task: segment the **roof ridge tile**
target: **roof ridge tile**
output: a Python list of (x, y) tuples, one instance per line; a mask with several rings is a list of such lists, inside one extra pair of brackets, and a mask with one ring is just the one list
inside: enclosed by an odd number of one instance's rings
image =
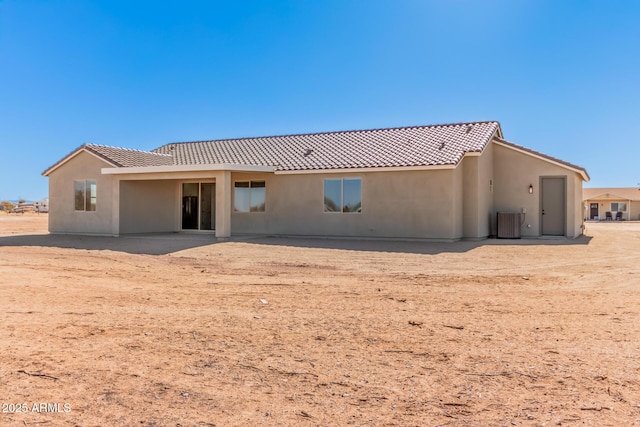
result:
[(235, 141), (261, 139), (274, 138), (283, 138), (304, 136), (349, 134), (369, 132), (388, 131), (399, 130), (418, 129), (439, 128), (481, 124), (495, 124), (500, 125), (498, 121), (476, 121), (474, 122), (465, 122), (447, 123), (428, 125), (416, 125), (381, 128), (372, 128), (345, 130), (329, 131), (302, 133), (280, 134), (274, 135), (225, 138), (200, 140), (186, 141), (176, 141), (165, 144), (159, 148), (172, 145), (196, 143), (202, 143), (224, 141)]
[(80, 147), (97, 147), (127, 151), (135, 152), (154, 155), (165, 156), (171, 156), (171, 154), (159, 153), (152, 151), (138, 149), (115, 146), (102, 144), (90, 143), (85, 143)]

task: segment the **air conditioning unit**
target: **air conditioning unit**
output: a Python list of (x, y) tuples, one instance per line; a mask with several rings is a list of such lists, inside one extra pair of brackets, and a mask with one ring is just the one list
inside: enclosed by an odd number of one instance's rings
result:
[(521, 238), (521, 213), (505, 212), (497, 212), (497, 238), (512, 239), (517, 239)]

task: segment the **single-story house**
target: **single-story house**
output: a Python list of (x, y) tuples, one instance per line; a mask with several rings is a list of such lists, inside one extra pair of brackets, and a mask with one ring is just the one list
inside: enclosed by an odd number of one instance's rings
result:
[(585, 220), (605, 220), (609, 219), (614, 220), (618, 219), (627, 220), (640, 220), (640, 188), (584, 188), (583, 193)]
[(42, 173), (49, 178), (49, 229), (51, 233), (74, 233), (116, 236), (129, 233), (177, 232), (209, 232), (222, 239), (240, 234), (452, 240), (486, 238), (498, 233), (497, 213), (505, 211), (520, 213), (514, 230), (523, 237), (556, 236), (577, 237), (583, 230), (582, 183), (589, 180), (586, 169), (504, 140), (499, 122), (478, 122), (173, 143), (148, 151), (91, 144), (83, 144)]

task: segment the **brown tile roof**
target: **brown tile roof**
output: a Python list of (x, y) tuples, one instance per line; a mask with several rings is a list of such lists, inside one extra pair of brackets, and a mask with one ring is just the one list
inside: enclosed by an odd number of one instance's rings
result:
[(518, 150), (526, 152), (533, 155), (550, 161), (564, 166), (574, 170), (580, 173), (587, 182), (590, 178), (585, 168), (542, 153), (520, 145), (507, 141), (503, 139), (497, 138), (498, 142), (504, 145), (510, 146)]
[(640, 188), (630, 187), (632, 188), (583, 188), (583, 200), (612, 199), (640, 201)]
[(81, 147), (103, 158), (116, 166), (125, 167), (165, 166), (174, 164), (172, 156), (168, 154), (116, 147), (94, 144), (86, 144)]
[(175, 165), (214, 164), (233, 164), (275, 166), (276, 170), (285, 171), (343, 169), (359, 168), (457, 165), (467, 152), (481, 152), (495, 134), (501, 135), (499, 122), (479, 122), (394, 128), (316, 133), (176, 143), (167, 144), (158, 148), (152, 152), (173, 155)]
[(278, 171), (291, 171), (424, 166), (456, 166), (467, 153), (481, 153), (495, 136), (499, 143), (575, 170), (588, 180), (588, 174), (584, 168), (501, 139), (502, 135), (499, 123), (494, 121), (435, 125), (317, 133), (173, 143), (164, 145), (150, 152), (95, 144), (84, 144), (44, 172), (45, 176), (82, 150), (92, 153), (116, 167), (182, 166), (189, 165), (227, 164), (261, 166), (273, 166)]
[(84, 144), (79, 147), (43, 172), (45, 176), (70, 159), (82, 151), (86, 151), (91, 153), (111, 164), (117, 167), (131, 167), (158, 166), (173, 165), (173, 159), (171, 155), (131, 149), (94, 144)]

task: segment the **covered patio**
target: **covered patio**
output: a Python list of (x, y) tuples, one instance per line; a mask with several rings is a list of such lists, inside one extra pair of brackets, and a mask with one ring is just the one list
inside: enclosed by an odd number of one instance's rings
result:
[(276, 168), (268, 166), (218, 164), (216, 165), (191, 165), (179, 167), (158, 166), (152, 167), (116, 167), (102, 168), (102, 174), (112, 177), (112, 235), (116, 236), (125, 234), (138, 233), (191, 232), (212, 233), (219, 240), (225, 240), (231, 236), (232, 190), (233, 185), (231, 173), (240, 173), (273, 172)]

